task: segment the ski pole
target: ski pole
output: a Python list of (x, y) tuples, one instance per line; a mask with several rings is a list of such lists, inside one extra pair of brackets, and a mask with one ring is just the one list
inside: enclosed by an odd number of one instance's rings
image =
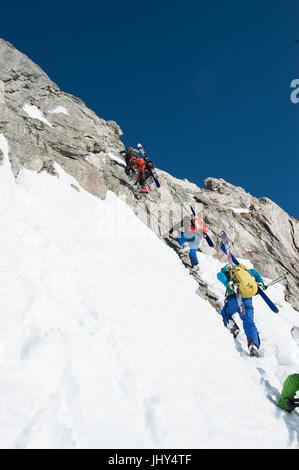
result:
[(287, 273), (284, 274), (284, 275), (277, 279), (269, 283), (266, 287), (268, 288), (268, 287), (273, 285), (286, 278), (287, 277)]

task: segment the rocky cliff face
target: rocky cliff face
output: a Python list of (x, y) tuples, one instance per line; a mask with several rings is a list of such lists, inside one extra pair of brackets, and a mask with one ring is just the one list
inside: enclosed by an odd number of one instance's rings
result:
[(62, 92), (37, 65), (7, 42), (0, 40), (0, 78), (3, 83), (4, 97), (2, 101), (0, 119), (1, 132), (6, 135), (10, 144), (13, 170), (16, 175), (22, 166), (37, 171), (55, 161), (64, 167), (66, 171), (73, 175), (83, 187), (99, 197), (105, 198), (106, 187), (100, 174), (95, 174), (92, 168), (82, 162), (81, 157), (90, 153), (102, 158), (111, 147), (116, 151), (123, 147), (118, 138), (122, 133), (118, 125), (112, 121), (106, 122), (85, 106), (81, 100), (68, 94)]
[[(62, 166), (65, 171), (76, 178), (80, 186), (96, 196), (104, 199), (108, 189), (126, 201), (138, 216), (172, 247), (176, 247), (168, 237), (168, 229), (182, 218), (182, 203), (189, 200), (204, 218), (216, 247), (211, 249), (206, 243), (201, 245), (201, 250), (226, 262), (220, 248), (219, 234), (222, 229), (227, 231), (232, 242), (234, 254), (238, 257), (248, 259), (267, 277), (274, 278), (288, 271), (286, 298), (299, 311), (299, 282), (297, 273), (299, 240), (298, 220), (291, 217), (267, 197), (258, 199), (221, 179), (209, 178), (205, 179), (205, 189), (185, 180), (179, 180), (162, 171), (158, 171), (161, 189), (154, 188), (148, 196), (138, 197), (134, 191), (133, 182), (125, 175), (123, 162), (116, 157), (124, 147), (120, 139), (122, 131), (114, 121), (106, 121), (100, 118), (79, 99), (61, 91), (37, 65), (10, 44), (0, 39), (0, 79), (2, 83), (0, 90), (0, 131), (9, 141), (11, 164), (16, 177), (22, 167), (35, 171), (47, 171), (55, 176), (54, 161)], [(217, 300), (204, 283), (199, 283), (199, 294), (207, 299), (217, 308)]]

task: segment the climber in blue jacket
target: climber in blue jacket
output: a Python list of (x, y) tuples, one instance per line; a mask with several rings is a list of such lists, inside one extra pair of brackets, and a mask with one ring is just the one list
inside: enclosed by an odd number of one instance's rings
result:
[[(233, 282), (230, 278), (229, 273), (229, 265), (225, 265), (217, 275), (218, 280), (227, 288), (226, 295), (225, 304), (221, 312), (224, 324), (230, 331), (236, 337), (239, 332), (239, 327), (233, 319), (232, 316), (239, 311), (237, 300), (233, 288)], [(254, 311), (252, 301), (252, 297), (247, 298), (242, 298), (245, 309), (245, 314), (240, 316), (243, 323), (243, 328), (247, 338), (248, 346), (250, 355), (258, 357), (258, 350), (260, 346), (260, 338), (254, 320)], [(263, 279), (260, 273), (255, 269), (248, 269), (248, 273), (254, 278), (259, 286), (265, 291), (265, 287)]]

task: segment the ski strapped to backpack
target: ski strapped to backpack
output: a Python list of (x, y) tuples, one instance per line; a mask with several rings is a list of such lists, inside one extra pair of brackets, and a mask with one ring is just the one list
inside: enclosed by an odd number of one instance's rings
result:
[(238, 309), (239, 313), (241, 316), (245, 314), (245, 309), (241, 294), (238, 285), (237, 281), (234, 278), (233, 269), (234, 271), (234, 263), (227, 234), (223, 231), (222, 231), (220, 235), (221, 235), (222, 244), (225, 249), (225, 253), (226, 253), (229, 266), (229, 272), (230, 278), (234, 283), (233, 289), (236, 296), (236, 298), (238, 305)]
[[(194, 224), (197, 230), (202, 231), (202, 229), (195, 218), (196, 216), (196, 214), (193, 208), (189, 203), (185, 202), (183, 204), (184, 207), (188, 212), (194, 222)], [(203, 233), (203, 235), (210, 247), (213, 247), (214, 245), (211, 239), (208, 235)]]
[[(263, 291), (258, 285), (258, 290), (257, 292), (263, 299), (267, 304), (272, 311), (278, 314), (279, 310), (276, 306), (270, 299)], [(238, 260), (234, 257), (232, 253), (231, 252), (231, 257), (232, 261), (235, 265), (239, 265), (240, 264)], [(226, 254), (227, 254), (227, 249), (222, 239), (221, 247), (222, 251)]]
[[(150, 171), (150, 173), (155, 183), (158, 188), (160, 187), (160, 183), (158, 179), (157, 173), (155, 169), (156, 168), (151, 168)], [(138, 143), (137, 146), (138, 150), (140, 151), (143, 156), (143, 157), (148, 158), (143, 147), (141, 143)]]

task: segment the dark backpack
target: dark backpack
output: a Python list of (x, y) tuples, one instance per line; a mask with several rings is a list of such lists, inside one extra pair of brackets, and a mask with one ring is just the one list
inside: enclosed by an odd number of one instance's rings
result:
[(150, 160), (149, 161), (148, 157), (144, 157), (145, 164), (146, 166), (146, 168), (150, 173), (155, 167), (154, 163)]
[(125, 152), (126, 157), (130, 158), (134, 157), (137, 158), (138, 156), (138, 151), (132, 147), (128, 147)]

